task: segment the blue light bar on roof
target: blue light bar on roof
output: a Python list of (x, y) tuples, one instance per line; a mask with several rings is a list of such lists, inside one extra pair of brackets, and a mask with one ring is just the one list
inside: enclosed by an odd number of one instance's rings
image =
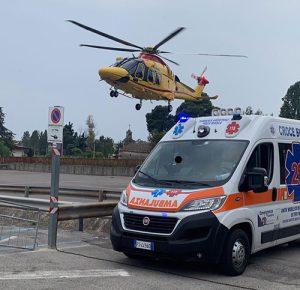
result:
[(180, 114), (178, 118), (180, 123), (184, 123), (190, 119), (188, 118), (190, 118), (187, 114), (183, 113), (181, 114)]

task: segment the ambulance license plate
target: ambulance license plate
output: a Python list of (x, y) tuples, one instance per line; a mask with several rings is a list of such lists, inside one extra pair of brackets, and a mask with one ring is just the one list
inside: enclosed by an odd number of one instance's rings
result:
[(138, 240), (134, 240), (134, 248), (141, 249), (145, 250), (154, 251), (154, 244), (153, 242), (149, 242)]

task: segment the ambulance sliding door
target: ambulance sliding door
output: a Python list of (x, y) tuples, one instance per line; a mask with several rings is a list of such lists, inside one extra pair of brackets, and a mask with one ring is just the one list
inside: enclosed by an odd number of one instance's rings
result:
[(278, 146), (279, 153), (280, 171), (280, 189), (281, 193), (279, 197), (280, 201), (280, 216), (279, 214), (280, 226), (278, 236), (278, 243), (283, 243), (295, 239), (300, 238), (300, 143), (279, 143)]

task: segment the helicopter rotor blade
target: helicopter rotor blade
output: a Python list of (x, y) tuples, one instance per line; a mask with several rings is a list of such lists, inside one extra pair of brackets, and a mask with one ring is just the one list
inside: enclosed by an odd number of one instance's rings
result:
[(233, 57), (248, 58), (248, 56), (244, 55), (228, 54), (215, 54), (199, 53), (195, 53), (191, 55), (209, 56), (224, 57)]
[(177, 54), (188, 55), (192, 55), (209, 56), (226, 57), (238, 57), (247, 58), (249, 57), (245, 55), (233, 54), (217, 54), (201, 53), (194, 53), (178, 52), (162, 51), (161, 52), (159, 49), (158, 54)]
[[(233, 54), (218, 54), (202, 53), (194, 53), (178, 52), (165, 52), (168, 53), (174, 54), (191, 55), (207, 56), (218, 57), (234, 57), (243, 58), (247, 58), (249, 57), (245, 55)], [(159, 53), (166, 53), (162, 51), (162, 52)]]
[(206, 71), (207, 70), (207, 66), (205, 66), (201, 74), (200, 73), (200, 77), (202, 77)]
[(185, 29), (185, 27), (181, 27), (177, 29), (166, 37), (161, 41), (153, 47), (153, 49), (155, 52), (158, 48), (159, 47), (174, 37)]
[(117, 51), (132, 52), (138, 52), (141, 50), (133, 49), (121, 48), (113, 47), (99, 46), (95, 45), (81, 44), (79, 45), (82, 47), (87, 47), (100, 49), (111, 50)]
[(142, 50), (143, 48), (141, 47), (126, 41), (116, 37), (110, 35), (102, 32), (100, 31), (87, 26), (75, 21), (71, 20), (67, 20), (67, 21), (76, 25), (91, 32), (95, 33), (104, 37), (112, 40), (123, 44), (129, 46), (141, 49)]
[(158, 54), (172, 54), (172, 52), (166, 51), (160, 51), (159, 49)]
[(165, 57), (160, 56), (161, 58), (166, 60), (174, 64), (179, 66), (179, 63), (176, 62)]

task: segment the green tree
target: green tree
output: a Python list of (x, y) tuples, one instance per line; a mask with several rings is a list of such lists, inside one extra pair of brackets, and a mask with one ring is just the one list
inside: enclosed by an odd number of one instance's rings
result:
[(13, 137), (14, 139), (14, 134), (8, 129), (4, 126), (5, 122), (5, 115), (3, 111), (1, 110), (4, 108), (0, 107), (0, 141), (7, 147), (8, 147), (11, 151), (14, 145), (14, 142)]
[(205, 99), (201, 101), (185, 101), (177, 108), (176, 113), (176, 120), (177, 120), (179, 115), (183, 113), (184, 113), (193, 118), (198, 117), (207, 116), (211, 116), (211, 111), (212, 113), (213, 106), (210, 100), (209, 99)]
[(75, 134), (73, 127), (73, 123), (70, 122), (64, 126), (63, 131), (63, 141), (64, 151), (64, 155), (68, 156), (77, 155), (78, 153), (78, 151), (74, 151), (74, 147), (75, 149), (78, 145), (78, 136), (76, 132)]
[(96, 153), (102, 153), (103, 158), (107, 158), (111, 156), (114, 152), (114, 142), (112, 138), (108, 137), (100, 136), (99, 139), (95, 140), (95, 149)]
[(76, 143), (78, 147), (81, 151), (81, 152), (85, 152), (87, 147), (87, 137), (85, 137), (85, 133), (81, 133), (83, 134), (79, 134), (77, 138), (77, 143)]
[(283, 104), (281, 107), (279, 116), (282, 117), (291, 119), (295, 119), (299, 120), (300, 118), (300, 81), (299, 81), (294, 84), (295, 85), (290, 86), (285, 96), (282, 98)]
[(34, 130), (31, 135), (30, 140), (30, 146), (33, 150), (34, 157), (35, 156), (40, 154), (39, 147), (40, 149), (40, 134), (38, 130)]
[(151, 144), (153, 148), (162, 138), (165, 134), (165, 132), (160, 132), (156, 129), (153, 130), (149, 133), (148, 140)]
[(0, 156), (3, 157), (7, 157), (11, 156), (11, 152), (9, 148), (2, 142), (0, 140)]
[(123, 143), (124, 142), (120, 141), (119, 142), (115, 144), (114, 149), (114, 157), (117, 158), (118, 158), (120, 150), (121, 149), (123, 148)]
[(151, 112), (146, 114), (147, 129), (150, 134), (153, 130), (157, 130), (159, 132), (167, 132), (176, 122), (173, 115), (169, 114), (168, 107), (159, 105), (154, 108)]
[(44, 132), (40, 132), (39, 139), (39, 151), (40, 155), (44, 155), (43, 156), (47, 155), (48, 151), (48, 145), (47, 134), (47, 130), (44, 130)]
[(25, 131), (23, 134), (22, 141), (23, 146), (28, 147), (30, 147), (30, 135), (29, 131)]
[(83, 156), (83, 152), (77, 147), (75, 147), (70, 150), (71, 151), (70, 154), (72, 156), (80, 157)]

